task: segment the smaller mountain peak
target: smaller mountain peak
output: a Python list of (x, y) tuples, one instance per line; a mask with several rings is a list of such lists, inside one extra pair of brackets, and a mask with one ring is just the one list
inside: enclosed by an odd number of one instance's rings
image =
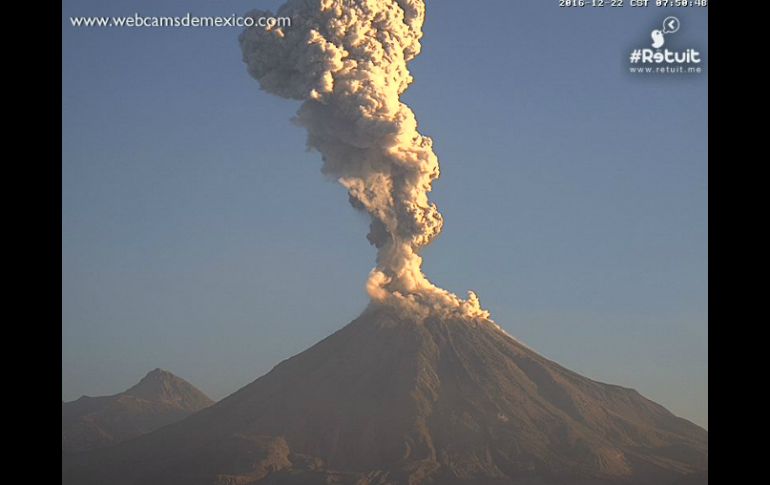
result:
[(147, 373), (147, 376), (173, 376), (175, 377), (173, 373), (164, 369), (160, 368), (156, 368)]
[(123, 393), (132, 396), (153, 401), (159, 401), (176, 404), (182, 407), (194, 409), (204, 407), (212, 403), (208, 397), (188, 382), (172, 373), (159, 367), (148, 373), (135, 385)]
[(187, 381), (164, 369), (157, 368), (147, 373), (137, 384), (123, 392), (106, 396), (84, 396), (70, 403), (62, 402), (62, 450), (80, 451), (104, 447), (154, 430), (160, 427), (177, 421), (193, 413), (211, 405), (213, 401)]

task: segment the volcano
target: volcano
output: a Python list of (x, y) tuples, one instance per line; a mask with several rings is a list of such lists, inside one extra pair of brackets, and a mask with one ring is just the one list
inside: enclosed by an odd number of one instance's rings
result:
[(415, 319), (374, 305), (350, 324), (303, 352), (278, 364), (268, 373), (219, 402), (173, 424), (115, 446), (74, 456), (63, 462), (63, 484), (216, 485), (285, 484), (412, 485), (425, 484), (626, 485), (707, 484), (708, 432), (627, 388), (601, 383), (577, 374), (545, 358), (508, 335), (490, 320), (438, 317)]
[(150, 372), (135, 385), (123, 392), (114, 395), (93, 397), (83, 396), (75, 401), (62, 403), (62, 451), (66, 453), (83, 451), (112, 445), (122, 441), (151, 431), (179, 420), (214, 403), (206, 395), (188, 382), (165, 370), (156, 369)]

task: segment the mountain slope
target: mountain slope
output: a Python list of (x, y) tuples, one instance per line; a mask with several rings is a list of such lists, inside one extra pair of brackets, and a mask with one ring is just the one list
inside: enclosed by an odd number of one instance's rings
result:
[(212, 404), (212, 400), (189, 383), (169, 372), (159, 369), (155, 369), (149, 373), (137, 384), (124, 392), (110, 396), (92, 397), (84, 396), (75, 401), (62, 403), (62, 449), (64, 453), (88, 450), (111, 445), (132, 437), (147, 433), (167, 424), (177, 421)]
[(211, 407), (153, 433), (65, 464), (62, 483), (167, 484), (233, 485), (250, 483), (433, 484), (607, 484), (611, 483), (666, 484), (698, 472), (707, 477), (707, 432), (629, 389), (592, 381), (549, 361), (505, 334), (491, 322), (433, 319), (415, 323), (381, 309), (372, 310), (309, 349), (277, 365), (272, 371)]

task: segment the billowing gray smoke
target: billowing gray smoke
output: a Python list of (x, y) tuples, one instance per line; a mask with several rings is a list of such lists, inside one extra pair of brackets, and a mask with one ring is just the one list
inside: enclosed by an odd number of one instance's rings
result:
[[(377, 249), (377, 264), (369, 276), (366, 289), (374, 302), (399, 307), (414, 314), (447, 313), (470, 317), (489, 318), (472, 291), (466, 301), (432, 284), (421, 271), (420, 249), (435, 239), (442, 229), (443, 220), (435, 205), (427, 199), (432, 183), (439, 175), (438, 160), (432, 149), (432, 140), (418, 133), (416, 119), (410, 108), (399, 100), (412, 80), (406, 64), (419, 54), (425, 10), (424, 0), (290, 0), (274, 15), (291, 18), (291, 27), (250, 27), (242, 33), (239, 40), (247, 69), (264, 90), (279, 96), (303, 101), (294, 121), (308, 131), (308, 146), (322, 153), (323, 172), (337, 179), (348, 191), (351, 205), (371, 215), (369, 240)], [(254, 18), (274, 16), (271, 12), (253, 11), (248, 14)]]

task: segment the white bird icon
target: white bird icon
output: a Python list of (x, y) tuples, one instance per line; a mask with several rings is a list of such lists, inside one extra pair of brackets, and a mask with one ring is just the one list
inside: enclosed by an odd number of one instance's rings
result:
[(655, 29), (651, 33), (651, 37), (653, 41), (652, 46), (653, 48), (657, 49), (663, 46), (665, 42), (664, 33), (660, 30)]

